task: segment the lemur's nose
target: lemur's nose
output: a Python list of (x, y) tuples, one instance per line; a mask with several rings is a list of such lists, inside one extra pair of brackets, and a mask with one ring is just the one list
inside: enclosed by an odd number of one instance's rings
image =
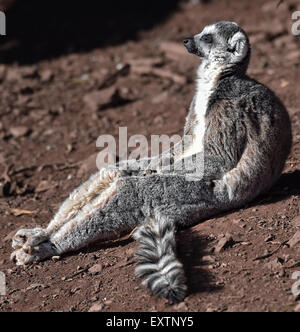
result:
[(185, 39), (184, 40), (183, 42), (186, 47), (189, 48), (194, 46), (194, 37), (190, 37)]
[(184, 42), (184, 45), (189, 53), (195, 53), (196, 49), (195, 48), (195, 42), (194, 37), (192, 37), (184, 39), (183, 44)]

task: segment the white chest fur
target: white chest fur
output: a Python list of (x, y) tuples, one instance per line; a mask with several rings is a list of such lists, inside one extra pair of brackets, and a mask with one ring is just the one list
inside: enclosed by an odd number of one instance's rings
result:
[(216, 88), (217, 82), (221, 72), (220, 66), (213, 65), (207, 66), (203, 62), (199, 67), (197, 72), (198, 76), (197, 81), (194, 109), (195, 118), (194, 123), (196, 124), (193, 129), (193, 138), (192, 143), (184, 153), (184, 157), (186, 157), (203, 151), (204, 149), (203, 139), (205, 134), (206, 126), (206, 113), (210, 97)]

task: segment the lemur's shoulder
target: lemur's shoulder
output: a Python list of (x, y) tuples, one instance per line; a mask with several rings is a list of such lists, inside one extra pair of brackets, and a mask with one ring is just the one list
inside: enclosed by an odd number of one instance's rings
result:
[(257, 81), (256, 80), (245, 75), (241, 77), (233, 76), (224, 78), (220, 80), (215, 90), (211, 96), (207, 111), (207, 115), (215, 109), (219, 107), (224, 107), (224, 115), (226, 115), (226, 109), (231, 117), (239, 116), (250, 112), (258, 115), (266, 115), (271, 117), (275, 117), (278, 115), (286, 112), (284, 105), (275, 93), (262, 83)]

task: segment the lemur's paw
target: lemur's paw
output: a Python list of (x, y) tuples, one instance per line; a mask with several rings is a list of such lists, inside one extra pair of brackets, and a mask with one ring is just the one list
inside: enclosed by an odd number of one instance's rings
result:
[(25, 243), (22, 248), (16, 249), (11, 255), (11, 260), (15, 262), (18, 265), (26, 265), (38, 262), (52, 256), (56, 255), (58, 252), (55, 246), (51, 242), (47, 241), (36, 245), (30, 246)]
[(12, 247), (15, 249), (19, 249), (21, 248), (30, 250), (29, 248), (37, 245), (47, 240), (48, 240), (49, 237), (45, 230), (40, 228), (35, 228), (33, 229), (22, 229), (18, 231), (15, 235), (12, 240)]

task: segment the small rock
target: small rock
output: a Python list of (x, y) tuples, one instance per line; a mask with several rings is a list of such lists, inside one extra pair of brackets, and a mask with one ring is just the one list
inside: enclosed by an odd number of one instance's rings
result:
[(252, 245), (252, 242), (246, 241), (242, 241), (240, 244), (244, 246), (248, 246)]
[(157, 116), (153, 119), (153, 124), (158, 125), (162, 125), (164, 122), (164, 120), (162, 116), (159, 115)]
[(294, 218), (293, 219), (291, 222), (293, 225), (294, 226), (298, 228), (300, 228), (300, 215), (298, 216), (297, 216)]
[(285, 80), (282, 80), (280, 84), (280, 87), (283, 88), (287, 87), (289, 84), (289, 82)]
[(101, 264), (96, 264), (94, 265), (90, 268), (88, 270), (89, 273), (93, 274), (97, 274), (101, 273), (103, 269), (103, 265)]
[(82, 288), (79, 287), (74, 287), (76, 288), (72, 288), (70, 292), (71, 295), (75, 294), (77, 292)]
[(181, 302), (181, 303), (175, 305), (174, 308), (177, 310), (183, 311), (187, 311), (188, 309), (187, 304), (185, 302)]
[(15, 126), (17, 127), (12, 127), (10, 128), (10, 132), (13, 136), (17, 138), (20, 137), (24, 136), (29, 133), (29, 128), (28, 128), (24, 126)]
[(120, 100), (120, 96), (118, 90), (115, 86), (112, 86), (112, 87), (97, 91), (94, 91), (85, 95), (83, 99), (84, 102), (88, 108), (92, 111), (96, 111), (100, 110), (105, 106), (109, 104), (112, 104)]
[(294, 50), (296, 51), (291, 51), (287, 53), (286, 58), (288, 60), (297, 62), (295, 61), (299, 60), (300, 56), (300, 55), (298, 50)]
[(283, 260), (277, 257), (278, 258), (276, 258), (269, 262), (265, 264), (265, 268), (266, 267), (271, 270), (273, 271), (277, 271), (281, 269), (282, 267)]
[(230, 247), (235, 244), (235, 242), (230, 234), (226, 234), (225, 237), (221, 238), (218, 243), (215, 247), (215, 252), (217, 253), (221, 253), (219, 252), (223, 251), (229, 247)]
[(26, 288), (26, 291), (33, 290), (44, 286), (41, 284), (35, 283)]
[(53, 72), (49, 69), (46, 69), (39, 73), (39, 74), (41, 81), (41, 82), (46, 83), (52, 80), (54, 76)]
[(38, 185), (35, 190), (36, 193), (47, 191), (47, 190), (51, 189), (52, 186), (51, 185), (48, 181), (44, 180), (45, 181), (41, 181)]
[(29, 66), (27, 67), (23, 67), (20, 71), (23, 78), (32, 78), (36, 77), (37, 73), (37, 69), (36, 66)]
[(265, 242), (269, 242), (274, 240), (275, 236), (274, 238), (274, 235), (270, 234), (272, 235), (270, 235), (264, 239)]
[(245, 221), (244, 223), (244, 219), (235, 219), (231, 221), (233, 222), (232, 223), (242, 228), (245, 228), (246, 226)]
[(21, 78), (21, 76), (18, 70), (19, 69), (14, 68), (10, 68), (7, 72), (6, 76), (6, 80), (10, 82), (12, 82), (19, 81)]
[(93, 302), (97, 302), (99, 300), (98, 296), (94, 296), (89, 299)]
[(151, 102), (153, 103), (151, 104), (159, 104), (167, 100), (168, 96), (169, 95), (167, 91), (165, 91), (161, 93), (152, 98)]
[(52, 256), (51, 258), (54, 262), (59, 261), (61, 257), (59, 256)]
[(299, 243), (300, 243), (300, 231), (297, 231), (294, 235), (287, 243), (290, 247), (294, 247), (295, 246)]
[(97, 304), (93, 304), (88, 311), (89, 312), (99, 312), (103, 310), (103, 304), (101, 303), (95, 303)]

